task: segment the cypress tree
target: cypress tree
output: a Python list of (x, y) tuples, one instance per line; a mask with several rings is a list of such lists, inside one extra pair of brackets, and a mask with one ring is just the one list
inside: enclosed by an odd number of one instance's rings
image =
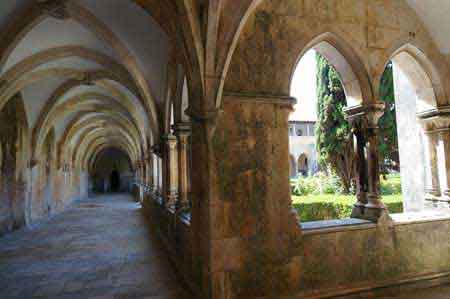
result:
[(399, 170), (399, 163), (398, 142), (396, 120), (395, 99), (393, 77), (393, 67), (391, 61), (386, 67), (380, 82), (380, 99), (385, 102), (385, 114), (380, 118), (379, 125), (380, 129), (379, 137), (380, 165), (382, 173), (387, 173), (389, 169)]
[(317, 54), (317, 85), (318, 107), (318, 120), (316, 126), (316, 144), (318, 155), (318, 161), (323, 169), (329, 169), (340, 177), (343, 187), (345, 193), (349, 193), (351, 188), (354, 177), (354, 168), (355, 154), (353, 148), (353, 137), (350, 126), (345, 118), (343, 110), (346, 106), (346, 99), (343, 87), (338, 74), (334, 68), (328, 64), (327, 60), (319, 54)]

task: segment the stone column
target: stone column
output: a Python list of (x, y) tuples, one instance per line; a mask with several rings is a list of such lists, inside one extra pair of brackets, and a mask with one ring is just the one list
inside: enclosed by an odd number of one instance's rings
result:
[(439, 180), (438, 161), (437, 150), (439, 135), (437, 132), (431, 131), (425, 131), (425, 135), (426, 137), (425, 141), (426, 143), (425, 147), (426, 157), (426, 179), (427, 177), (425, 193), (426, 200), (436, 201), (441, 195), (440, 185)]
[(366, 130), (367, 126), (366, 121), (366, 114), (363, 106), (354, 106), (356, 107), (347, 108), (345, 111), (346, 118), (350, 123), (354, 137), (354, 149), (356, 158), (355, 169), (356, 195), (357, 201), (353, 208), (351, 218), (357, 218), (364, 219), (365, 207), (368, 203), (367, 197), (368, 187), (367, 159), (366, 148), (367, 143), (366, 136)]
[[(301, 229), (298, 219), (292, 209), (289, 178), (289, 152), (288, 119), (294, 101), (290, 98), (281, 96), (276, 97), (244, 94), (226, 94), (223, 98), (223, 113), (219, 113), (215, 119), (205, 120), (208, 115), (190, 115), (193, 120), (193, 169), (192, 228), (195, 245), (202, 254), (194, 254), (195, 258), (202, 257), (196, 263), (204, 268), (211, 280), (212, 298), (222, 298), (220, 292), (222, 286), (233, 283), (235, 278), (240, 279), (235, 283), (270, 281), (274, 268), (283, 273), (293, 273), (289, 278), (293, 284), (299, 283), (300, 276), (291, 272), (293, 266), (300, 267), (297, 260), (291, 260), (292, 252), (300, 251)], [(247, 285), (249, 293), (264, 294), (260, 297), (273, 297), (283, 291), (281, 286), (274, 286), (270, 284)], [(248, 297), (243, 294), (233, 294), (228, 297)], [(263, 267), (261, 271), (247, 271), (259, 266)], [(265, 264), (261, 265), (261, 256)]]
[(356, 161), (355, 165), (356, 171), (356, 188), (357, 202), (354, 207), (352, 213), (352, 218), (363, 218), (364, 212), (365, 207), (368, 202), (367, 198), (368, 186), (368, 179), (366, 157), (366, 146), (365, 133), (360, 121), (359, 121), (353, 126), (354, 140), (354, 148), (356, 155)]
[(179, 198), (177, 208), (178, 210), (182, 211), (190, 208), (189, 195), (190, 168), (189, 161), (190, 144), (191, 124), (189, 123), (179, 123), (175, 125), (175, 134), (178, 140), (178, 161), (179, 183)]
[(442, 177), (440, 181), (441, 185), (441, 197), (440, 201), (449, 202), (450, 204), (450, 128), (446, 129), (440, 129), (439, 134), (439, 141), (440, 153), (439, 162), (440, 168), (439, 172)]
[(164, 144), (163, 165), (163, 194), (165, 198), (165, 202), (166, 206), (171, 208), (175, 208), (177, 202), (178, 196), (178, 176), (177, 153), (177, 141), (176, 137), (171, 134), (169, 134), (162, 137)]
[(418, 115), (422, 122), (426, 135), (428, 160), (427, 171), (427, 180), (426, 199), (434, 201), (436, 206), (438, 202), (450, 203), (450, 117), (446, 108), (438, 108)]
[(379, 129), (378, 122), (384, 111), (384, 103), (375, 103), (368, 106), (366, 111), (367, 131), (367, 153), (368, 187), (367, 199), (368, 203), (366, 205), (365, 218), (372, 221), (377, 221), (383, 214), (387, 213), (387, 207), (381, 202), (380, 187), (380, 178), (379, 155)]
[(150, 188), (150, 192), (153, 192), (154, 183), (152, 182), (154, 181), (153, 174), (153, 166), (154, 168), (153, 161), (153, 155), (150, 153), (146, 158), (146, 170), (147, 180), (146, 182), (149, 188)]
[(159, 180), (158, 171), (158, 158), (156, 154), (154, 154), (152, 155), (153, 163), (153, 172), (152, 176), (153, 178), (153, 193), (156, 194), (158, 193), (158, 184)]
[(345, 110), (346, 116), (352, 126), (355, 137), (355, 148), (357, 163), (356, 162), (357, 202), (352, 213), (352, 217), (376, 221), (385, 213), (387, 213), (387, 209), (381, 200), (380, 191), (380, 181), (378, 131), (379, 129), (378, 124), (379, 118), (384, 114), (384, 103), (373, 103), (352, 107)]
[(153, 195), (158, 196), (159, 196), (161, 192), (160, 187), (160, 177), (161, 173), (160, 168), (160, 158), (162, 154), (161, 150), (161, 146), (158, 144), (152, 146), (151, 151), (152, 153), (151, 157), (153, 166), (152, 173), (152, 177), (153, 185), (152, 187)]

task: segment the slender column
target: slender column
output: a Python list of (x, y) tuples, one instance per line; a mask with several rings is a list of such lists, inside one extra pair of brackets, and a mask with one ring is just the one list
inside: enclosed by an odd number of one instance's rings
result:
[(356, 189), (357, 201), (352, 212), (352, 218), (363, 218), (364, 210), (365, 207), (368, 202), (367, 197), (368, 185), (368, 181), (366, 157), (366, 142), (363, 128), (360, 121), (354, 126), (353, 133), (354, 131), (354, 142), (356, 157), (356, 161), (355, 165), (356, 169)]
[(441, 202), (450, 203), (450, 117), (446, 106), (424, 113), (417, 115), (422, 121), (426, 134), (428, 144), (427, 149), (428, 159), (427, 176), (427, 188), (426, 193), (427, 199), (436, 202), (434, 203)]
[(347, 118), (354, 128), (355, 139), (355, 146), (357, 161), (357, 196), (358, 200), (352, 213), (352, 217), (365, 219), (377, 222), (382, 215), (388, 211), (381, 200), (380, 191), (379, 147), (378, 140), (379, 129), (378, 124), (379, 118), (384, 114), (384, 103), (375, 103), (357, 106), (345, 110)]
[(182, 211), (190, 208), (189, 195), (189, 183), (190, 179), (189, 176), (190, 172), (189, 165), (189, 152), (191, 128), (191, 123), (180, 123), (175, 126), (175, 134), (178, 140), (178, 161), (179, 183), (179, 198), (178, 202), (177, 209)]
[(376, 221), (381, 217), (384, 212), (387, 212), (386, 206), (381, 202), (380, 187), (380, 178), (379, 155), (379, 145), (378, 141), (379, 137), (379, 129), (378, 124), (379, 118), (384, 114), (384, 103), (374, 104), (368, 108), (366, 115), (367, 121), (367, 156), (368, 178), (368, 202), (366, 205), (366, 216), (368, 220)]
[(164, 170), (163, 179), (164, 177), (163, 185), (164, 195), (166, 198), (166, 203), (165, 203), (167, 207), (175, 207), (177, 201), (178, 195), (178, 176), (177, 153), (177, 140), (175, 136), (170, 134), (163, 137), (164, 145), (165, 143), (164, 156)]
[(151, 193), (153, 190), (153, 157), (151, 153), (150, 155), (146, 157), (146, 165), (147, 165), (146, 169), (147, 179), (146, 184), (148, 184)]
[(440, 185), (439, 178), (437, 149), (438, 143), (438, 136), (437, 132), (431, 131), (426, 131), (425, 136), (426, 148), (425, 146), (426, 158), (425, 162), (426, 164), (426, 179), (427, 177), (425, 193), (426, 199), (434, 201), (438, 199), (441, 195)]
[(153, 164), (153, 176), (152, 174), (153, 180), (153, 193), (158, 193), (158, 184), (159, 180), (158, 173), (158, 159), (156, 155), (157, 154), (152, 154)]
[(445, 201), (450, 202), (450, 129), (440, 129), (439, 134), (440, 159), (439, 163), (440, 167), (439, 174), (442, 176), (440, 181), (441, 185), (441, 191), (442, 195), (441, 197), (441, 201)]

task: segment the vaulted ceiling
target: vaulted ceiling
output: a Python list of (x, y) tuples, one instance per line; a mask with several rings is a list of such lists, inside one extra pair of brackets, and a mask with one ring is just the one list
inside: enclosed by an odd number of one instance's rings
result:
[(411, 7), (415, 10), (418, 15), (422, 20), (430, 33), (433, 37), (435, 41), (442, 53), (446, 54), (450, 54), (450, 1), (444, 0), (406, 0)]
[[(1, 31), (0, 38), (12, 41), (0, 48), (0, 108), (13, 96), (19, 93), (24, 103), (28, 125), (32, 134), (32, 146), (36, 156), (39, 152), (39, 148), (50, 131), (55, 132), (56, 140), (64, 140), (69, 154), (81, 142), (90, 140), (89, 135), (93, 136), (103, 127), (104, 131), (116, 128), (119, 135), (110, 138), (112, 146), (133, 145), (133, 153), (143, 154), (160, 132), (160, 111), (164, 110), (167, 84), (169, 55), (171, 51), (171, 41), (167, 33), (167, 27), (162, 28), (147, 9), (130, 0), (75, 0), (71, 1), (23, 0), (0, 1), (0, 27), (10, 29)], [(103, 119), (89, 130), (83, 130), (83, 120)], [(72, 132), (75, 127), (85, 134), (76, 134)], [(104, 143), (109, 135), (99, 135)], [(162, 17), (159, 8), (157, 16)], [(139, 160), (144, 157), (132, 157)], [(67, 140), (67, 135), (73, 139)]]

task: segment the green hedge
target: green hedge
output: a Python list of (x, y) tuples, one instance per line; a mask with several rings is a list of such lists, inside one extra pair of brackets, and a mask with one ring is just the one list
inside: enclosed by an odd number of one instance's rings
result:
[[(350, 218), (353, 206), (356, 201), (356, 196), (316, 195), (310, 195), (308, 196), (293, 196), (293, 206), (297, 211), (302, 222), (324, 220)], [(392, 195), (383, 197), (383, 201), (386, 205), (391, 213), (399, 213), (403, 212), (402, 198), (401, 195)]]
[[(313, 176), (307, 177), (299, 177), (290, 181), (291, 185), (292, 195), (298, 196), (332, 194), (342, 194), (343, 189), (339, 178), (334, 175), (327, 175), (319, 172)], [(402, 193), (401, 186), (401, 180), (399, 174), (391, 174), (380, 180), (381, 186), (380, 190), (382, 195), (397, 195)], [(355, 193), (355, 190), (350, 190), (354, 193)]]

